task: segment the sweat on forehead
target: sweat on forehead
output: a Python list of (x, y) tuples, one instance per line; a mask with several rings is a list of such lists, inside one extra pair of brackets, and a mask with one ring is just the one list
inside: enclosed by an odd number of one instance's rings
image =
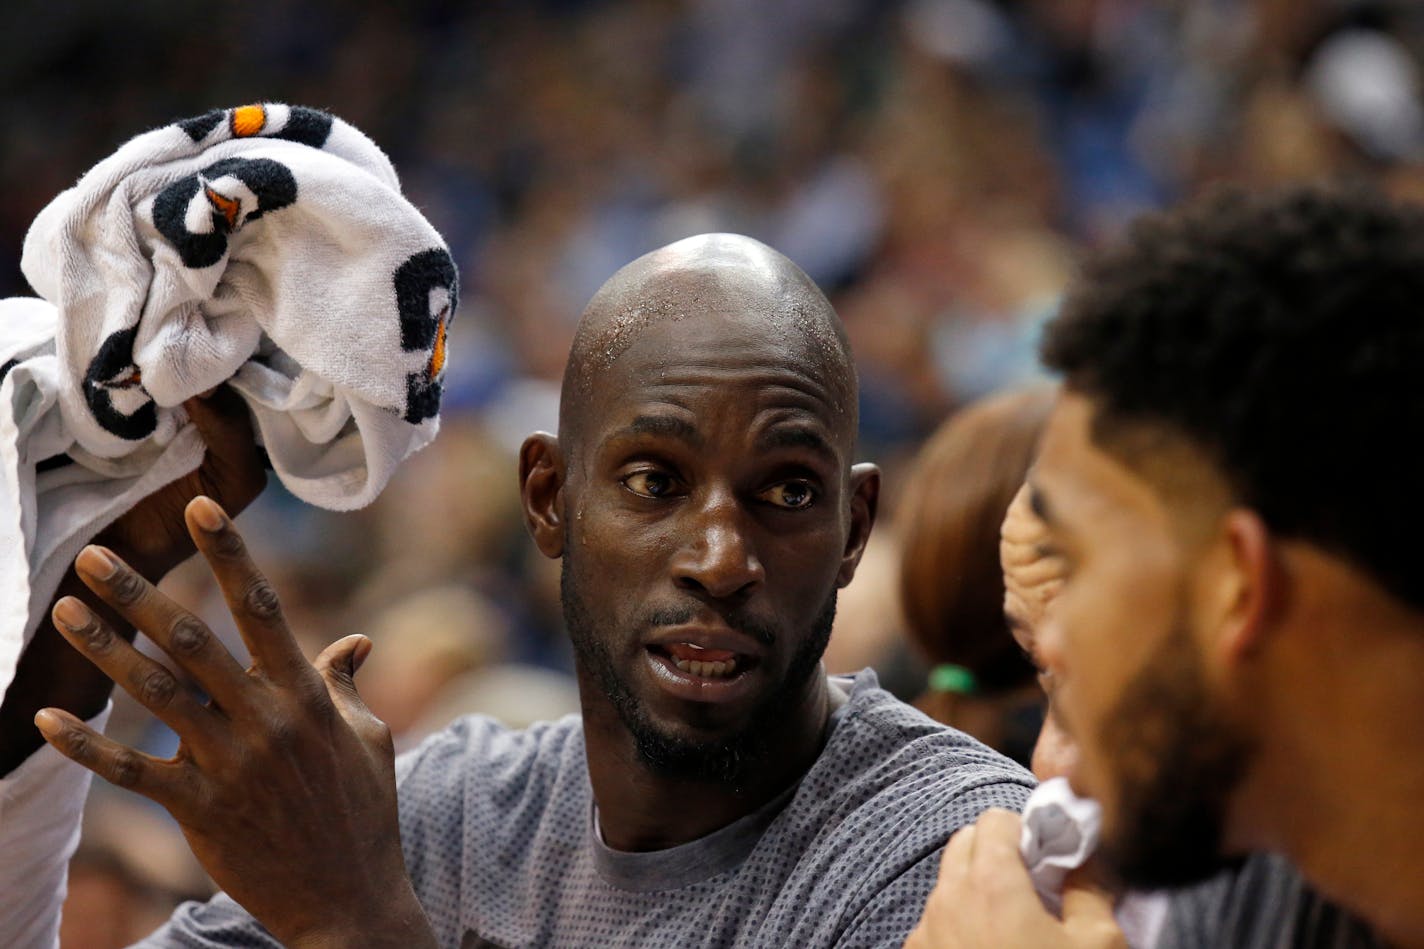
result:
[(814, 282), (788, 258), (754, 239), (734, 234), (706, 234), (682, 240), (644, 255), (619, 270), (596, 293), (581, 316), (564, 374), (560, 419), (561, 435), (565, 434), (572, 409), (589, 401), (595, 380), (614, 366), (646, 329), (669, 322), (718, 320), (732, 334), (752, 328), (767, 328), (784, 339), (798, 341), (809, 362), (848, 412), (855, 411), (856, 383), (848, 343), (836, 313)]

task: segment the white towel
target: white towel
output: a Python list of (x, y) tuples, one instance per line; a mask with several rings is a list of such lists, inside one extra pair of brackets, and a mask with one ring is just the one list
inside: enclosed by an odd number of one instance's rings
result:
[(94, 535), (152, 491), (198, 467), (204, 448), (180, 403), (225, 381), (245, 399), (275, 472), (296, 497), (325, 508), (349, 511), (377, 496), (399, 462), (435, 437), (444, 371), (445, 333), (457, 303), (456, 268), (439, 234), (400, 193), (396, 172), (380, 149), (356, 128), (316, 109), (268, 103), (214, 112), (139, 135), (101, 162), (39, 213), (25, 240), (21, 269), (42, 299), (0, 299), (0, 696), (71, 560)]
[(1065, 778), (1057, 777), (1044, 781), (1031, 794), (1022, 814), (1020, 850), (1036, 889), (1047, 908), (1056, 914), (1062, 911), (1061, 893), (1068, 874), (1085, 863), (1097, 847), (1101, 815), (1100, 805), (1092, 799), (1077, 797)]
[[(1085, 864), (1097, 849), (1101, 826), (1101, 807), (1095, 800), (1077, 796), (1065, 778), (1055, 777), (1042, 782), (1030, 795), (1022, 815), (1020, 850), (1036, 890), (1045, 906), (1056, 916), (1061, 916), (1063, 887), (1069, 873)], [(1167, 895), (1157, 891), (1128, 891), (1119, 898), (1113, 913), (1131, 949), (1152, 949), (1157, 943), (1169, 906)]]

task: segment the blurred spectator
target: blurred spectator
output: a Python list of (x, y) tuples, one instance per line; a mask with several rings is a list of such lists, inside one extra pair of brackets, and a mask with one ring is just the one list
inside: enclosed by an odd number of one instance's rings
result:
[(358, 677), (359, 688), (368, 708), (389, 726), (398, 749), (406, 749), (460, 715), (481, 712), (517, 728), (578, 710), (577, 691), (571, 676), (503, 662), (508, 625), (493, 604), (467, 588), (447, 586), (423, 590), (396, 601), (376, 615), (364, 630), (376, 645)]
[(218, 10), (154, 0), (125, 11), (124, 43), (112, 43), (103, 6), (18, 0), (0, 13), (0, 115), (13, 130), (0, 147), (0, 177), (9, 200), (0, 215), (0, 294), (26, 291), (14, 265), (24, 227), (46, 200), (136, 130), (219, 105), (268, 96), (328, 107), (355, 122), (390, 150), (413, 198), (449, 237), (465, 277), (461, 325), (454, 337), (449, 409), (484, 415), (559, 377), (569, 332), (584, 300), (620, 261), (692, 232), (724, 229), (753, 234), (786, 251), (836, 296), (856, 343), (864, 379), (867, 448), (896, 450), (924, 436), (953, 406), (1033, 375), (1032, 339), (1070, 274), (1077, 242), (1106, 238), (1134, 211), (1187, 195), (1221, 177), (1263, 182), (1344, 173), (1377, 175), (1403, 192), (1418, 192), (1424, 118), (1419, 67), (1424, 9), (1401, 0), (928, 0), (747, 3), (743, 0), (632, 0), (459, 5), (423, 0), (394, 9), (368, 0), (263, 0)]
[(1047, 701), (1042, 729), (1037, 737), (1030, 762), (1031, 770), (1040, 781), (1068, 775), (1074, 752), (1072, 740), (1060, 724), (1052, 706), (1052, 682), (1038, 653), (1038, 637), (1049, 614), (1049, 609), (1062, 586), (1066, 573), (1064, 558), (1047, 546), (1048, 531), (1032, 509), (1026, 484), (1014, 496), (1006, 513), (1001, 530), (999, 556), (1005, 589), (1003, 611), (1014, 640), (1033, 666)]
[(183, 900), (209, 898), (215, 889), (164, 812), (149, 803), (106, 787), (93, 790), (85, 818), (81, 847), (71, 861), (68, 890), (61, 923), (60, 942), (62, 949), (121, 949), (150, 934)]
[(1042, 706), (1034, 668), (1011, 636), (1004, 617), (1005, 587), (999, 559), (1000, 529), (1012, 499), (1023, 483), (1054, 397), (1052, 388), (1036, 388), (999, 395), (973, 405), (950, 418), (927, 443), (903, 489), (898, 521), (901, 543), (900, 588), (908, 636), (932, 666), (928, 690), (916, 703), (931, 716), (968, 732), (1027, 765), (1038, 731)]
[[(60, 931), (61, 946), (65, 949), (120, 949), (151, 932), (155, 914), (148, 908), (156, 901), (151, 890), (122, 858), (112, 851), (85, 844), (76, 853), (69, 865), (68, 889)], [(166, 916), (158, 915), (156, 919), (161, 922)]]
[(912, 699), (922, 684), (922, 674), (906, 681), (912, 671), (902, 650), (904, 622), (901, 613), (898, 588), (900, 555), (893, 525), (881, 520), (873, 531), (856, 573), (855, 582), (840, 592), (831, 639), (823, 658), (826, 669), (830, 674), (852, 674), (868, 666), (876, 668), (882, 687), (896, 695)]
[(370, 710), (387, 724), (398, 744), (402, 744), (410, 729), (445, 687), (460, 675), (499, 661), (505, 634), (501, 616), (482, 598), (467, 589), (450, 586), (423, 590), (392, 603), (373, 618), (364, 630), (376, 645), (360, 676), (360, 692)]

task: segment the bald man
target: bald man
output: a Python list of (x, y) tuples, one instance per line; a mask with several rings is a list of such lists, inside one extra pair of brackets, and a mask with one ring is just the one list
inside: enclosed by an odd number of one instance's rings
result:
[(535, 433), (522, 445), (519, 468), (525, 519), (538, 550), (562, 561), (562, 605), (575, 652), (583, 715), (517, 732), (481, 717), (460, 720), (391, 767), (388, 733), (360, 704), (351, 676), (371, 645), (358, 635), (336, 643), (311, 666), (304, 661), (228, 516), (206, 497), (187, 506), (187, 527), (221, 583), (257, 666), (244, 672), (193, 619), (109, 550), (86, 549), (78, 573), (100, 599), (166, 649), (214, 699), (210, 708), (162, 684), (162, 675), (76, 599), (60, 600), (54, 614), (68, 641), (178, 731), (185, 742), (175, 761), (157, 762), (111, 743), (74, 716), (48, 710), (38, 717), (49, 743), (79, 763), (164, 805), (180, 820), (198, 856), (226, 892), (207, 904), (184, 906), (148, 945), (577, 946), (899, 946), (918, 918), (948, 836), (989, 807), (1020, 808), (1033, 779), (972, 739), (933, 723), (879, 689), (872, 672), (830, 680), (821, 667), (839, 590), (852, 580), (876, 515), (879, 471), (854, 461), (857, 379), (841, 325), (819, 289), (785, 257), (749, 238), (715, 234), (679, 242), (632, 262), (601, 288), (584, 313), (564, 377), (558, 436)]

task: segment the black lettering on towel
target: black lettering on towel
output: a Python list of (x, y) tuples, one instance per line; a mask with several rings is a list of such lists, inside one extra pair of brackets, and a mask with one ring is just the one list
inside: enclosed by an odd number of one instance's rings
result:
[[(216, 109), (175, 123), (196, 143), (200, 142), (228, 119), (231, 126), (230, 116), (256, 110), (261, 110), (263, 120), (255, 134), (297, 142), (319, 149), (325, 145), (333, 125), (333, 117), (326, 112), (302, 106), (289, 107), (287, 120), (282, 129), (275, 132), (266, 132), (266, 106), (245, 106), (238, 109)], [(236, 132), (234, 137), (248, 137)]]
[[(246, 223), (257, 219), (265, 213), (291, 205), (297, 199), (297, 183), (290, 170), (280, 163), (269, 159), (228, 158), (215, 163), (167, 187), (156, 197), (153, 208), (154, 226), (175, 246), (185, 266), (197, 269), (213, 265), (222, 259), (228, 248), (228, 237)], [(257, 207), (244, 209), (239, 199), (218, 193), (207, 183), (229, 175), (243, 182), (257, 199)], [(211, 232), (195, 233), (187, 229), (186, 217), (191, 203), (200, 191), (204, 192), (211, 215), (212, 228)]]
[[(443, 382), (446, 359), (446, 334), (458, 303), (458, 279), (456, 266), (448, 251), (443, 248), (434, 248), (414, 255), (395, 270), (394, 279), (400, 323), (402, 351), (430, 351), (424, 370), (407, 375), (407, 395), (404, 419), (414, 425), (438, 414), (443, 391)], [(448, 293), (446, 301), (437, 308), (432, 300), (432, 291), (444, 287)]]
[[(97, 422), (107, 431), (123, 439), (134, 441), (140, 440), (155, 432), (157, 425), (156, 405), (142, 388), (140, 373), (133, 360), (133, 348), (137, 327), (117, 331), (106, 338), (88, 367), (82, 385), (85, 400)], [(129, 413), (115, 405), (114, 394), (118, 392), (137, 390), (143, 394), (144, 401)]]

